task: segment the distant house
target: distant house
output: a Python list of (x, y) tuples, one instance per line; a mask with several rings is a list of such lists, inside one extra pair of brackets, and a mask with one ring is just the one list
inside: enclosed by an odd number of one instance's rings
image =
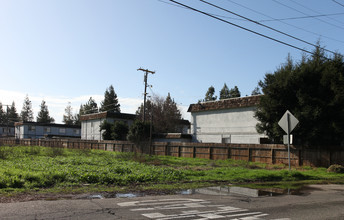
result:
[(0, 137), (14, 137), (15, 135), (15, 127), (12, 125), (8, 125), (0, 124)]
[(132, 125), (135, 120), (137, 116), (134, 114), (119, 113), (113, 112), (108, 112), (110, 111), (106, 112), (103, 112), (91, 114), (83, 115), (80, 117), (81, 123), (81, 139), (88, 140), (103, 140), (102, 133), (100, 130), (100, 126), (104, 120), (110, 123), (115, 123), (113, 122), (120, 121), (125, 122), (128, 126), (129, 127)]
[(80, 134), (81, 130), (80, 126), (72, 125), (59, 124), (49, 123), (24, 122), (23, 122), (16, 122), (15, 125), (15, 137), (19, 139), (25, 139), (48, 138), (80, 138), (81, 136)]
[(256, 125), (259, 121), (254, 116), (254, 114), (256, 107), (259, 103), (261, 95), (256, 96), (252, 96), (237, 98), (226, 99), (217, 101), (199, 103), (190, 105), (188, 111), (191, 112), (191, 133), (193, 136), (193, 141), (209, 143), (232, 143), (259, 144), (262, 139), (266, 139), (265, 134), (259, 134), (256, 130)]

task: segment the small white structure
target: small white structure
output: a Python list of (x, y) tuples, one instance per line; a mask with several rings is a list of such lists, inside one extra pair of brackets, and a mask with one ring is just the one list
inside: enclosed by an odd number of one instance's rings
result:
[(217, 101), (192, 104), (189, 107), (188, 112), (191, 112), (191, 133), (193, 136), (193, 141), (197, 142), (212, 143), (226, 143), (249, 144), (259, 144), (261, 139), (267, 137), (263, 134), (259, 134), (256, 130), (256, 125), (259, 121), (253, 116), (261, 96), (257, 96), (251, 96), (247, 97), (226, 99)]
[(100, 125), (104, 122), (102, 121), (106, 121), (109, 123), (113, 123), (116, 121), (120, 121), (125, 122), (128, 126), (129, 127), (132, 125), (135, 120), (137, 116), (134, 114), (127, 114), (123, 113), (111, 112), (107, 111), (109, 112), (103, 112), (91, 114), (83, 115), (80, 117), (81, 123), (81, 139), (86, 140), (103, 140), (103, 139), (102, 135), (103, 131), (100, 131)]
[(70, 125), (50, 123), (46, 123), (26, 122), (16, 122), (15, 125), (15, 138), (20, 139), (26, 139), (49, 138), (80, 138), (80, 133), (81, 129), (80, 126), (74, 125)]
[(8, 125), (0, 124), (0, 137), (14, 137), (15, 135), (15, 127), (14, 127), (12, 123), (12, 125)]

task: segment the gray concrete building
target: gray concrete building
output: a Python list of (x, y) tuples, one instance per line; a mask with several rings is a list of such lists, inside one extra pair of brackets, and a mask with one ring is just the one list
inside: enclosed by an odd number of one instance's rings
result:
[(15, 125), (15, 138), (20, 139), (25, 139), (48, 138), (80, 138), (81, 136), (81, 130), (80, 126), (72, 125), (59, 124), (49, 123), (24, 122), (16, 122)]
[(137, 116), (134, 114), (119, 113), (113, 112), (102, 112), (98, 113), (83, 115), (80, 117), (81, 123), (81, 139), (86, 140), (103, 140), (102, 133), (103, 133), (100, 129), (100, 125), (101, 125), (103, 121), (107, 121), (109, 123), (115, 123), (116, 121), (120, 121), (125, 122), (128, 126), (129, 127), (132, 125), (135, 120)]
[(191, 133), (193, 136), (193, 141), (207, 143), (227, 143), (250, 144), (259, 144), (262, 138), (266, 138), (266, 135), (260, 134), (256, 131), (256, 125), (258, 122), (256, 118), (254, 118), (254, 113), (258, 104), (260, 99), (260, 95), (256, 96), (252, 96), (237, 98), (226, 99), (217, 101), (199, 103), (190, 105), (188, 110), (191, 114)]

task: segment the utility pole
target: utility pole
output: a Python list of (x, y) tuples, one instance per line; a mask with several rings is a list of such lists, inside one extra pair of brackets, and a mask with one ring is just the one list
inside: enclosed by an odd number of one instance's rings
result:
[(139, 71), (143, 71), (145, 73), (144, 78), (145, 87), (144, 90), (144, 96), (143, 111), (143, 120), (145, 123), (145, 114), (146, 108), (145, 110), (146, 104), (147, 88), (147, 83), (148, 73), (155, 74), (155, 71), (151, 71), (147, 69), (140, 68), (136, 70)]

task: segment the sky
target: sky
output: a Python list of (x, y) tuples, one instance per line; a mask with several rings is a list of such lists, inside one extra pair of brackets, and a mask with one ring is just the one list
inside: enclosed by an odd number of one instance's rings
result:
[(217, 97), (225, 82), (229, 88), (238, 87), (242, 96), (249, 95), (266, 73), (272, 73), (285, 62), (288, 54), (297, 62), (308, 51), (312, 51), (317, 42), (331, 52), (344, 53), (344, 0), (216, 0), (208, 1), (222, 9), (210, 5), (198, 0), (177, 0), (181, 3), (214, 16), (222, 20), (215, 19), (167, 0), (0, 0), (0, 102), (4, 105), (9, 105), (14, 101), (19, 114), (22, 108), (24, 99), (27, 94), (32, 104), (35, 120), (43, 99), (46, 103), (49, 111), (56, 123), (61, 123), (66, 106), (70, 103), (75, 113), (79, 110), (80, 104), (85, 104), (91, 96), (99, 105), (107, 88), (113, 84), (123, 113), (134, 113), (143, 101), (144, 84), (143, 79), (144, 73), (139, 68), (148, 69), (156, 73), (148, 75), (148, 96), (158, 95), (164, 97), (169, 93), (181, 109), (184, 119), (190, 119), (190, 113), (186, 113), (189, 105), (203, 99), (209, 87), (214, 86)]

